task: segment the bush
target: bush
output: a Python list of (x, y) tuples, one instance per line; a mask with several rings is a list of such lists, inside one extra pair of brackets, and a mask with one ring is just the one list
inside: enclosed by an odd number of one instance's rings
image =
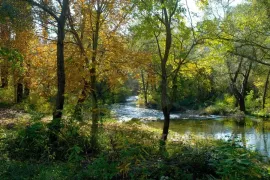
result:
[(252, 89), (247, 95), (245, 98), (245, 102), (246, 108), (249, 112), (252, 112), (259, 108), (261, 103), (261, 99), (255, 99), (254, 95), (254, 91)]
[(205, 114), (222, 115), (226, 115), (231, 114), (236, 112), (237, 108), (235, 108), (235, 101), (236, 101), (234, 97), (227, 94), (225, 94), (223, 100), (220, 100), (216, 101), (214, 105), (211, 105), (206, 108), (205, 108), (204, 112)]
[(245, 149), (239, 145), (235, 144), (232, 145), (227, 143), (221, 143), (215, 148), (213, 152), (213, 156), (211, 159), (211, 163), (213, 167), (215, 167), (217, 175), (225, 179), (248, 179), (252, 180), (257, 179), (269, 179), (270, 177), (266, 167), (258, 160), (263, 158), (256, 153), (253, 153)]
[(0, 88), (0, 102), (4, 104), (9, 104), (14, 103), (14, 87), (12, 86), (8, 86), (8, 88)]
[(48, 145), (49, 139), (47, 133), (46, 127), (43, 123), (38, 122), (24, 128), (24, 129), (19, 130), (18, 135), (13, 139), (9, 139), (7, 142), (7, 151), (9, 152), (9, 156), (14, 159), (24, 160), (31, 159), (39, 159), (43, 157), (48, 157), (50, 154), (50, 148)]
[[(41, 160), (45, 161), (60, 160), (81, 161), (83, 159), (81, 157), (82, 153), (88, 150), (89, 146), (87, 143), (89, 144), (88, 140), (83, 136), (79, 134), (79, 129), (78, 125), (73, 122), (68, 122), (63, 126), (60, 127), (60, 132), (55, 131), (52, 129), (56, 126), (51, 123), (47, 125), (41, 122), (34, 122), (34, 123), (25, 127), (20, 129), (17, 135), (15, 134), (14, 138), (9, 139), (5, 142), (6, 144), (6, 151), (9, 152), (9, 157), (13, 159), (20, 160), (32, 160), (37, 161)], [(52, 137), (53, 135), (56, 141), (52, 141)]]
[[(188, 139), (176, 142), (167, 142), (166, 149), (161, 149), (159, 141), (160, 131), (140, 123), (111, 123), (104, 123), (100, 129), (99, 136), (100, 149), (95, 154), (91, 151), (90, 138), (90, 124), (86, 123), (80, 123), (70, 120), (62, 121), (59, 133), (57, 135), (57, 141), (53, 142), (50, 141), (50, 134), (48, 126), (39, 122), (34, 123), (25, 128), (20, 130), (18, 134), (15, 134), (15, 138), (8, 140), (6, 146), (1, 146), (1, 151), (7, 150), (10, 160), (0, 159), (0, 179), (15, 179), (19, 177), (26, 179), (124, 179), (268, 179), (270, 178), (264, 163), (262, 163), (262, 157), (255, 153), (251, 152), (240, 146), (226, 142), (207, 139), (205, 140), (192, 136)], [(52, 123), (49, 128), (53, 127)], [(17, 173), (14, 169), (18, 169)]]
[(52, 180), (50, 179), (58, 180), (69, 179), (73, 179), (75, 172), (78, 170), (77, 167), (71, 164), (67, 163), (35, 163), (31, 162), (9, 161), (4, 161), (0, 160), (0, 179), (3, 180), (14, 180), (23, 179), (44, 180)]

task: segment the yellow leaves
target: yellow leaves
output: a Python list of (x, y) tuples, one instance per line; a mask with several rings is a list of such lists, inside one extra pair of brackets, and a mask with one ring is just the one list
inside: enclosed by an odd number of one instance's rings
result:
[(25, 70), (24, 81), (28, 83), (33, 93), (39, 94), (44, 97), (48, 97), (54, 94), (55, 89), (54, 87), (56, 83), (56, 45), (54, 44), (40, 44), (39, 40), (36, 38), (31, 38), (28, 43), (28, 47), (26, 52), (25, 53), (25, 58), (24, 62)]
[(255, 82), (254, 80), (254, 85), (258, 88), (263, 88), (264, 86), (265, 81), (264, 83), (265, 80), (263, 78), (259, 77), (258, 76)]
[(189, 63), (187, 64), (186, 65), (182, 67), (181, 72), (183, 75), (184, 76), (189, 77), (193, 77), (196, 73), (196, 67), (197, 69), (196, 64), (192, 63)]

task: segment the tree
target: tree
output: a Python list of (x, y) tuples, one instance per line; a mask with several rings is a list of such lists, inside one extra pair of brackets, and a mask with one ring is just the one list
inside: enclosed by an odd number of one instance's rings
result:
[(196, 46), (203, 43), (203, 40), (197, 32), (193, 25), (191, 14), (187, 6), (187, 13), (190, 19), (190, 27), (187, 26), (182, 15), (186, 10), (180, 4), (178, 0), (165, 1), (161, 0), (159, 1), (134, 1), (137, 7), (137, 12), (134, 14), (142, 20), (133, 27), (133, 30), (137, 36), (149, 39), (154, 39), (151, 43), (156, 45), (156, 53), (153, 52), (153, 59), (158, 59), (160, 67), (156, 68), (156, 73), (160, 75), (161, 83), (160, 81), (161, 97), (161, 107), (164, 117), (164, 125), (161, 140), (165, 142), (167, 138), (169, 129), (170, 119), (170, 115), (175, 99), (175, 95), (178, 91), (179, 73), (183, 65), (188, 61)]
[[(268, 15), (268, 10), (263, 7), (263, 9), (262, 13), (258, 13), (259, 7), (262, 7), (260, 3), (256, 5), (256, 1), (249, 3), (243, 3), (233, 7), (231, 5), (231, 1), (215, 1), (215, 0), (210, 3), (215, 4), (223, 9), (223, 13), (212, 13), (209, 17), (214, 25), (215, 23), (216, 25), (215, 31), (209, 31), (209, 38), (212, 41), (218, 41), (217, 49), (226, 62), (230, 79), (230, 87), (231, 91), (235, 97), (241, 111), (246, 111), (245, 102), (245, 97), (247, 93), (248, 82), (251, 72), (254, 68), (254, 65), (258, 63), (264, 65), (269, 66), (269, 56), (268, 49), (269, 35), (266, 33), (269, 28)], [(235, 64), (234, 60), (238, 60), (235, 67)], [(265, 86), (268, 84), (266, 79)], [(220, 16), (215, 16), (215, 14), (219, 14)], [(208, 11), (211, 10), (210, 5)], [(265, 99), (264, 95), (261, 99)], [(212, 10), (216, 8), (212, 8)]]
[(265, 81), (263, 94), (262, 105), (263, 110), (265, 107), (267, 93), (269, 82), (270, 74), (270, 70), (268, 70), (267, 76)]
[[(177, 0), (163, 1), (165, 0), (157, 0), (155, 1), (134, 1), (139, 11), (139, 15), (142, 19), (142, 24), (141, 30), (143, 27), (145, 32), (154, 36), (156, 42), (158, 55), (159, 57), (161, 73), (161, 107), (164, 117), (164, 123), (162, 135), (161, 140), (165, 142), (167, 138), (169, 129), (170, 119), (171, 104), (169, 99), (168, 90), (168, 82), (167, 65), (170, 55), (171, 48), (172, 44), (172, 36), (173, 22), (177, 15), (179, 15), (180, 10), (179, 5), (179, 1)], [(165, 46), (163, 48), (160, 38), (164, 35)]]
[[(251, 61), (249, 61), (245, 66), (244, 62), (244, 58), (239, 57), (241, 58), (240, 59), (235, 71), (236, 72), (232, 72), (232, 67), (228, 60), (227, 63), (229, 72), (229, 76), (231, 81), (230, 83), (230, 87), (235, 97), (240, 108), (240, 111), (246, 112), (245, 102), (245, 98), (247, 94), (248, 80), (249, 79), (252, 68), (253, 62)], [(242, 77), (244, 78), (239, 78), (240, 75), (244, 76)], [(238, 80), (241, 79), (243, 80)], [(237, 83), (238, 82), (240, 83)]]
[(64, 106), (64, 102), (65, 96), (64, 98), (65, 88), (65, 77), (64, 56), (64, 48), (65, 30), (65, 26), (67, 18), (69, 6), (69, 0), (63, 0), (62, 2), (58, 1), (61, 8), (60, 13), (54, 10), (49, 6), (47, 2), (42, 1), (39, 3), (33, 0), (24, 0), (31, 4), (31, 5), (41, 9), (45, 12), (47, 13), (56, 21), (57, 25), (57, 84), (58, 82), (57, 88), (57, 92), (55, 109), (53, 115), (53, 119), (61, 119), (62, 117), (62, 111)]
[[(91, 95), (91, 111), (92, 115), (91, 142), (94, 149), (97, 145), (98, 124), (100, 111), (98, 101), (98, 74), (101, 70), (101, 65), (105, 65), (104, 58), (108, 52), (112, 51), (112, 49), (107, 49), (106, 42), (114, 40), (117, 31), (120, 27), (125, 22), (129, 7), (127, 3), (129, 1), (122, 0), (118, 1), (98, 0), (93, 1), (83, 1), (75, 5), (77, 10), (73, 16), (70, 10), (68, 18), (71, 30), (70, 30), (84, 60), (82, 69), (85, 73), (82, 74), (83, 83), (83, 87), (78, 98), (74, 113), (76, 118), (81, 121), (82, 117), (82, 106), (86, 99)], [(117, 15), (115, 11), (121, 10), (123, 13)]]
[[(27, 90), (27, 85), (24, 81), (25, 77), (23, 64), (25, 55), (28, 47), (29, 37), (29, 33), (25, 33), (31, 30), (32, 22), (31, 13), (24, 2), (18, 1), (9, 0), (5, 0), (0, 3), (1, 12), (0, 25), (0, 37), (1, 35), (0, 45), (2, 60), (2, 64), (0, 62), (2, 87), (4, 88), (8, 87), (8, 78), (11, 74), (13, 76), (14, 96), (14, 102), (17, 103), (21, 102), (23, 98), (23, 92)], [(22, 20), (18, 19), (23, 16), (26, 17)]]

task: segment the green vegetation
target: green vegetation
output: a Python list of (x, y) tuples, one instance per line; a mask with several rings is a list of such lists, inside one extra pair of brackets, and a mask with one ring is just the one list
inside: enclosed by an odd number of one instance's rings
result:
[[(270, 117), (269, 81), (270, 77), (270, 0), (79, 0), (0, 0), (0, 179), (225, 179), (270, 179), (269, 170), (269, 119), (250, 120), (248, 116)], [(216, 137), (210, 138), (200, 135), (213, 130), (212, 135), (222, 136), (223, 142)], [(130, 96), (138, 96), (137, 102), (126, 102)], [(247, 142), (250, 134), (256, 135), (253, 143)], [(259, 152), (253, 152), (249, 144), (255, 144)], [(182, 117), (181, 121), (171, 121), (172, 117)], [(146, 121), (156, 119), (161, 121), (141, 123), (142, 119)], [(126, 118), (132, 121), (121, 123), (117, 121)], [(228, 118), (220, 121), (224, 115)], [(119, 117), (117, 110), (122, 112)], [(223, 137), (224, 133), (230, 137)]]
[(99, 143), (100, 145), (98, 153), (92, 153), (89, 135), (91, 134), (89, 131), (91, 124), (84, 122), (79, 123), (72, 120), (66, 120), (62, 125), (61, 131), (57, 136), (58, 140), (57, 143), (49, 141), (50, 132), (49, 129), (50, 123), (46, 123), (39, 120), (31, 120), (31, 122), (16, 124), (13, 128), (8, 130), (5, 126), (1, 126), (1, 139), (0, 148), (1, 152), (0, 161), (0, 179), (7, 179), (116, 179), (193, 179), (269, 179), (270, 175), (267, 170), (268, 166), (263, 160), (263, 157), (256, 153), (246, 150), (245, 148), (230, 142), (224, 142), (211, 139), (202, 139), (198, 137), (193, 137), (189, 139), (182, 139), (178, 134), (179, 140), (169, 140), (165, 149), (160, 150), (159, 139), (160, 129), (156, 129), (141, 123), (131, 122), (124, 123), (110, 122), (105, 122), (100, 128)]

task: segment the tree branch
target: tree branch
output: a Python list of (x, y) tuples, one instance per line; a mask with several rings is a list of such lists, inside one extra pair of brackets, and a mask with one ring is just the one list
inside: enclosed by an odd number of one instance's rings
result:
[(59, 19), (55, 13), (46, 6), (44, 5), (42, 5), (38, 3), (33, 0), (22, 0), (25, 1), (34, 6), (38, 7), (42, 9), (50, 15), (57, 21), (59, 21)]

